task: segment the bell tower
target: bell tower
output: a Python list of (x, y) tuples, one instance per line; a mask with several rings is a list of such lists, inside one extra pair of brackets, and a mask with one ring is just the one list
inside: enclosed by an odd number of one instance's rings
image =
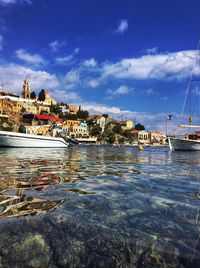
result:
[(28, 81), (29, 80), (24, 80), (23, 89), (22, 93), (22, 97), (26, 99), (30, 99), (30, 87)]

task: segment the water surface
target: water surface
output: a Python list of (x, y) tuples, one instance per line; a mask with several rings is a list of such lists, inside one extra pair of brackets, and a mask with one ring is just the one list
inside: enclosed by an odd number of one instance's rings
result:
[(79, 146), (65, 149), (0, 149), (0, 176), (0, 231), (1, 235), (0, 244), (0, 267), (165, 267), (200, 267), (200, 219), (199, 215), (200, 205), (200, 152), (169, 152), (167, 148), (146, 148), (142, 151), (129, 147), (111, 147)]

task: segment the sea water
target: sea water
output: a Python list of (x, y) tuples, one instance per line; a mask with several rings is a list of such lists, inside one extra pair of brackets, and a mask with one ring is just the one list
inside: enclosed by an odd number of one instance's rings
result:
[(89, 146), (78, 146), (65, 149), (0, 149), (0, 158), (0, 267), (136, 267), (200, 267), (200, 152), (169, 152), (168, 148), (162, 148), (146, 147), (142, 152), (133, 147)]

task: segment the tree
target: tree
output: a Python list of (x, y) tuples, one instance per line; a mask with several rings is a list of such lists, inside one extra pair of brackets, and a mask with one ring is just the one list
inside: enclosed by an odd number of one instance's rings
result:
[(115, 126), (114, 125), (112, 129), (115, 134), (120, 134), (120, 136), (123, 132), (121, 125), (117, 124)]
[(51, 105), (50, 108), (50, 113), (58, 114), (62, 112), (61, 109), (58, 104), (56, 105)]
[(30, 95), (31, 99), (35, 99), (36, 97), (36, 95), (34, 91), (33, 92), (32, 91)]
[(132, 136), (131, 130), (126, 130), (123, 132), (123, 136), (127, 138), (127, 139), (131, 139), (133, 135)]
[(94, 125), (94, 120), (92, 119), (90, 119), (86, 121), (88, 126), (90, 126)]
[(93, 125), (91, 132), (92, 137), (93, 136), (97, 136), (101, 134), (101, 130), (100, 126), (97, 125)]
[(135, 125), (135, 129), (138, 130), (145, 130), (145, 129), (144, 125), (143, 125), (139, 123)]
[(115, 135), (112, 133), (111, 132), (108, 136), (107, 141), (110, 145), (111, 144), (115, 142)]
[(64, 119), (67, 120), (77, 120), (78, 118), (76, 114), (65, 113), (65, 114), (60, 115), (62, 114), (59, 115), (59, 116)]
[(101, 116), (107, 119), (108, 118), (108, 114), (104, 114)]
[(87, 111), (81, 110), (79, 109), (76, 114), (79, 119), (87, 119), (89, 115), (89, 112)]
[(42, 89), (39, 94), (38, 99), (40, 101), (45, 101), (45, 91), (46, 90)]

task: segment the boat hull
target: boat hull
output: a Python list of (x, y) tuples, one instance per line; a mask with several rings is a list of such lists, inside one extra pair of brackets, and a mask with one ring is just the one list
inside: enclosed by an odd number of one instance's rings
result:
[(200, 151), (200, 140), (190, 140), (184, 139), (172, 138), (168, 138), (169, 140), (169, 146), (171, 151)]
[(62, 138), (53, 137), (38, 135), (33, 135), (21, 133), (2, 131), (0, 131), (0, 147), (16, 147), (23, 148), (21, 147), (28, 148), (65, 148), (69, 146), (69, 143), (67, 142)]

